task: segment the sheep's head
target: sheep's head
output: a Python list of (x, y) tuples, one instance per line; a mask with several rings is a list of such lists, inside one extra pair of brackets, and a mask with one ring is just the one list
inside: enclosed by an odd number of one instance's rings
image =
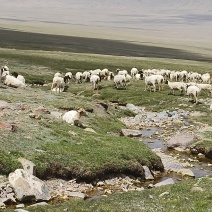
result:
[(78, 111), (81, 117), (82, 116), (87, 116), (87, 115), (86, 111), (82, 108), (81, 107)]

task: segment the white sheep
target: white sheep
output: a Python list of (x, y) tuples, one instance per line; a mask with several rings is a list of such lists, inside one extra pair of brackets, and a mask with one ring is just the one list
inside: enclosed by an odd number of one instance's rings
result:
[(126, 88), (126, 79), (125, 75), (116, 75), (114, 78), (115, 87), (118, 89), (119, 88)]
[(141, 80), (142, 76), (141, 78), (141, 74), (136, 74), (135, 77), (136, 80)]
[(53, 80), (51, 88), (51, 92), (53, 92), (54, 91), (59, 93), (64, 91), (65, 85), (64, 78), (60, 77), (54, 77)]
[(185, 93), (187, 88), (185, 83), (183, 82), (174, 82), (166, 81), (166, 82), (168, 85), (170, 89), (170, 94), (171, 92), (174, 96), (174, 93), (175, 95), (174, 90), (178, 90), (182, 93), (184, 89)]
[(150, 86), (150, 93), (151, 91), (151, 86), (153, 86), (154, 93), (156, 90), (156, 85), (158, 85), (159, 89), (159, 91), (162, 89), (164, 81), (164, 77), (160, 75), (152, 75), (150, 76), (146, 76), (145, 79), (145, 91), (148, 89), (146, 88)]
[(90, 72), (86, 71), (85, 70), (82, 74), (82, 80), (83, 78), (84, 82), (88, 82), (90, 80), (91, 74)]
[(73, 80), (73, 74), (71, 72), (67, 72), (65, 75), (64, 80), (64, 82), (69, 84), (71, 80), (72, 78)]
[(125, 75), (125, 77), (128, 73), (127, 70), (121, 70), (117, 69), (118, 75)]
[(76, 83), (82, 83), (82, 80), (83, 76), (82, 72), (77, 72), (75, 75)]
[(101, 70), (99, 74), (101, 79), (105, 79), (106, 80), (109, 73), (109, 70), (107, 68), (103, 68), (105, 69)]
[(11, 87), (18, 88), (22, 88), (26, 87), (25, 83), (24, 83), (15, 77), (10, 75), (6, 75), (1, 78), (1, 79), (4, 84)]
[(113, 72), (109, 71), (111, 72), (108, 73), (107, 80), (111, 80), (114, 79), (114, 75), (115, 76)]
[(198, 87), (194, 85), (190, 86), (187, 88), (187, 95), (193, 98), (195, 103), (197, 104), (198, 102), (198, 96), (200, 93), (201, 89)]
[(212, 96), (212, 85), (210, 84), (196, 84), (196, 86), (200, 88), (200, 89), (205, 91), (211, 94)]
[(131, 72), (132, 79), (133, 78), (135, 78), (135, 75), (138, 74), (138, 69), (135, 67), (133, 67), (130, 72)]
[(21, 74), (20, 76), (17, 72), (13, 72), (11, 75), (23, 82), (25, 85), (25, 79)]
[(211, 78), (209, 73), (206, 73), (201, 75), (201, 79), (203, 83), (208, 83), (209, 84), (212, 82), (210, 80)]
[(62, 77), (62, 74), (60, 72), (56, 72), (54, 75), (54, 77)]
[(80, 108), (79, 110), (72, 110), (67, 112), (62, 116), (62, 120), (63, 120), (72, 125), (76, 125), (78, 126), (80, 125), (80, 121), (79, 121), (81, 116), (86, 116), (86, 111), (84, 109)]
[(93, 70), (90, 70), (91, 75), (99, 75), (100, 76), (101, 69), (97, 69)]
[(91, 75), (90, 82), (92, 83), (94, 91), (96, 89), (98, 89), (98, 85), (101, 80), (99, 76), (97, 75)]
[(126, 82), (130, 82), (132, 78), (128, 73), (126, 76)]

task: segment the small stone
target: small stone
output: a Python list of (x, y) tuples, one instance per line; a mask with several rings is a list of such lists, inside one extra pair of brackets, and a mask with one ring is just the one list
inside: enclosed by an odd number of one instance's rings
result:
[(16, 205), (16, 208), (24, 208), (26, 206), (23, 204), (20, 204)]
[(165, 195), (168, 195), (170, 193), (168, 192), (164, 192), (158, 196), (161, 197)]
[(91, 128), (85, 128), (84, 131), (95, 133), (97, 133)]
[(197, 192), (195, 191), (199, 192), (203, 192), (204, 190), (200, 187), (195, 186), (193, 187), (192, 187), (191, 191), (193, 192)]

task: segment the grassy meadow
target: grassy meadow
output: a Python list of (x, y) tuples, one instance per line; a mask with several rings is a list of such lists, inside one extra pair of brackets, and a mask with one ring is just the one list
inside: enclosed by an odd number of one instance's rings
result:
[[(129, 70), (134, 66), (140, 69), (163, 68), (173, 70), (179, 70), (196, 71), (200, 73), (212, 72), (211, 61), (204, 61), (167, 58), (122, 56), (64, 52), (52, 49), (51, 51), (35, 50), (26, 49), (14, 49), (0, 48), (0, 62), (2, 66), (8, 63), (11, 72), (15, 71), (24, 76), (28, 85), (40, 80), (48, 86), (33, 86), (22, 89), (9, 88), (0, 90), (0, 101), (6, 101), (14, 107), (20, 105), (26, 105), (27, 109), (19, 110), (9, 110), (6, 115), (1, 115), (1, 122), (14, 123), (17, 127), (17, 132), (6, 131), (0, 128), (0, 142), (1, 146), (0, 157), (0, 174), (7, 174), (22, 166), (16, 161), (21, 156), (35, 163), (37, 176), (43, 179), (50, 177), (59, 177), (67, 179), (76, 178), (80, 180), (90, 181), (103, 178), (110, 174), (125, 174), (143, 177), (142, 165), (146, 165), (152, 169), (162, 171), (163, 167), (159, 157), (154, 154), (145, 144), (131, 138), (119, 136), (121, 129), (125, 127), (118, 118), (128, 116), (134, 116), (132, 112), (119, 109), (113, 102), (122, 104), (131, 103), (142, 106), (151, 111), (174, 110), (178, 108), (190, 111), (199, 111), (202, 115), (191, 118), (191, 122), (197, 122), (211, 125), (212, 116), (209, 110), (210, 98), (204, 93), (200, 95), (201, 103), (196, 105), (189, 101), (189, 98), (176, 92), (176, 96), (168, 95), (169, 91), (167, 84), (161, 92), (150, 93), (144, 90), (144, 81), (133, 81), (128, 84), (126, 90), (116, 90), (112, 81), (102, 81), (98, 91), (93, 91), (90, 83), (77, 84), (73, 82), (69, 84), (68, 91), (60, 94), (51, 94), (50, 89), (53, 76), (55, 72), (65, 73), (71, 70), (73, 74), (79, 71), (108, 68), (112, 72), (118, 68)], [(138, 192), (134, 192), (113, 195), (109, 197), (84, 201), (75, 200), (55, 206), (39, 208), (30, 208), (29, 211), (62, 211), (66, 208), (71, 208), (75, 211), (176, 211), (211, 211), (211, 187), (207, 186), (211, 184), (211, 178), (204, 178), (199, 185), (204, 189), (204, 196), (199, 192), (190, 193), (190, 189), (195, 182), (194, 180), (184, 182), (171, 186)], [(88, 132), (81, 128), (67, 124), (47, 113), (41, 113), (41, 119), (32, 119), (28, 115), (41, 105), (50, 111), (55, 111), (63, 113), (70, 109), (77, 109), (82, 107), (88, 110), (87, 117), (82, 117), (82, 121), (85, 126), (93, 129), (96, 133)], [(212, 148), (211, 141), (211, 134), (205, 135), (206, 141), (198, 144), (202, 148)], [(159, 198), (158, 196), (165, 191), (169, 191), (169, 195)], [(107, 112), (99, 103), (104, 103), (108, 105)]]

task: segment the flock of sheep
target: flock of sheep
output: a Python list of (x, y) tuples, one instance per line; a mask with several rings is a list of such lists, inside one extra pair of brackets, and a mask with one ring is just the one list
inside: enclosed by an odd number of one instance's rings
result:
[[(130, 70), (129, 74), (127, 70), (122, 70), (118, 69), (114, 72), (110, 71), (106, 68), (102, 69), (98, 69), (87, 71), (81, 72), (77, 72), (74, 76), (71, 72), (67, 72), (64, 77), (58, 72), (54, 75), (51, 87), (51, 92), (57, 92), (59, 93), (64, 91), (66, 87), (71, 81), (75, 81), (77, 83), (90, 82), (93, 89), (99, 89), (99, 85), (101, 81), (106, 80), (113, 81), (116, 89), (126, 89), (127, 83), (133, 80), (144, 80), (145, 84), (145, 90), (153, 91), (155, 92), (158, 85), (158, 90), (161, 91), (166, 83), (170, 89), (170, 93), (175, 94), (176, 89), (182, 94), (184, 93), (192, 98), (197, 105), (198, 101), (198, 97), (201, 92), (204, 91), (208, 92), (208, 94), (212, 95), (211, 77), (209, 73), (200, 74), (196, 72), (187, 72), (186, 70), (180, 71), (173, 71), (165, 69), (156, 69), (138, 70), (135, 66)], [(15, 72), (14, 71), (11, 75), (7, 66), (3, 66), (1, 69), (1, 82), (8, 86), (15, 87), (24, 87), (26, 86), (24, 77)], [(212, 105), (211, 108), (212, 111)]]

